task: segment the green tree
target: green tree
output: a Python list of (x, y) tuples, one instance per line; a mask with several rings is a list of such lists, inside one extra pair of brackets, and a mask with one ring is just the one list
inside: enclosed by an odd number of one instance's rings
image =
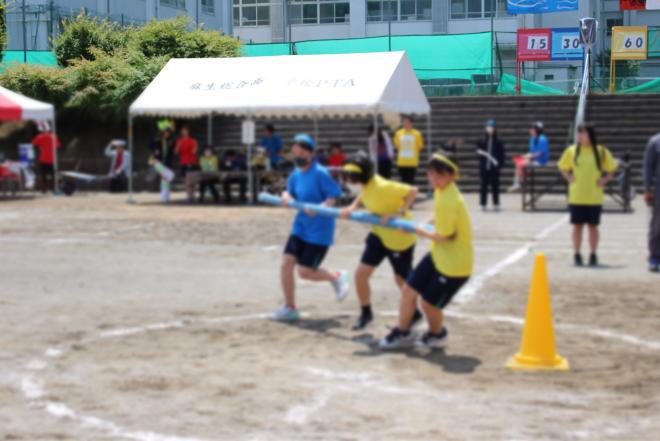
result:
[(2, 61), (2, 52), (5, 48), (8, 40), (7, 36), (6, 19), (6, 3), (4, 0), (0, 0), (0, 61)]
[(182, 16), (171, 20), (152, 21), (137, 29), (133, 37), (133, 46), (147, 57), (162, 56), (177, 58), (233, 57), (240, 55), (240, 42), (232, 37), (226, 36), (218, 32), (200, 29), (190, 30), (190, 20), (186, 17)]
[(91, 49), (96, 48), (107, 54), (111, 54), (116, 50), (126, 47), (134, 31), (133, 28), (124, 28), (115, 23), (88, 16), (82, 13), (74, 19), (66, 21), (63, 26), (63, 30), (53, 42), (53, 48), (59, 64), (66, 67), (73, 61), (82, 59), (93, 60), (95, 52)]

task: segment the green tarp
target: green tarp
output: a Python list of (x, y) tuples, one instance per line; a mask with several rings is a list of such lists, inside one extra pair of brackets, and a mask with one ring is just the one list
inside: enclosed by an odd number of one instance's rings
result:
[[(490, 75), (493, 64), (491, 32), (484, 33), (445, 35), (374, 37), (349, 39), (303, 41), (294, 43), (295, 53), (299, 55), (356, 53), (398, 51), (405, 50), (419, 79), (464, 79), (471, 80), (473, 75)], [(288, 43), (275, 43), (273, 44), (245, 45), (246, 56), (283, 55), (289, 53)]]
[(250, 57), (267, 56), (290, 55), (290, 43), (273, 43), (269, 44), (267, 43), (265, 44), (251, 44), (243, 46), (244, 55)]
[(3, 51), (2, 58), (2, 64), (5, 65), (11, 63), (24, 63), (25, 59), (25, 55), (27, 55), (27, 64), (36, 64), (48, 66), (57, 66), (57, 61), (53, 52), (47, 51), (27, 51), (24, 55), (24, 51)]
[(648, 58), (656, 57), (660, 57), (660, 29), (649, 29), (648, 34)]
[[(521, 80), (521, 95), (566, 95), (565, 92), (527, 80)], [(516, 95), (516, 77), (513, 75), (504, 73), (502, 76), (497, 90), (497, 94), (502, 95)]]
[(656, 79), (648, 82), (634, 87), (618, 91), (618, 93), (626, 94), (649, 93), (660, 93), (660, 78)]

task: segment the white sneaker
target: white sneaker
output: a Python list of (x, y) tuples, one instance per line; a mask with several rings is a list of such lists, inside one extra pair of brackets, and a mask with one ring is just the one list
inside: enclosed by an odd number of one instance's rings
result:
[(300, 319), (300, 313), (295, 309), (291, 308), (286, 305), (281, 305), (273, 314), (272, 319), (279, 321), (288, 321), (286, 322), (296, 321)]
[(336, 299), (339, 302), (343, 301), (349, 293), (350, 289), (350, 285), (348, 271), (344, 270), (339, 272), (339, 277), (332, 282), (333, 288), (335, 289)]
[(500, 205), (495, 205), (494, 207), (494, 211), (499, 213), (501, 210), (501, 209)]
[(378, 346), (382, 349), (392, 349), (408, 347), (413, 347), (415, 339), (415, 335), (412, 331), (404, 332), (399, 329), (400, 328), (394, 327), (391, 331), (386, 337), (384, 337), (379, 341)]

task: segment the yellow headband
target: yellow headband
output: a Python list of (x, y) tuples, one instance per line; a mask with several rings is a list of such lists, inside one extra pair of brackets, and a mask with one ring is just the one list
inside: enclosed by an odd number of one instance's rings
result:
[(343, 166), (343, 171), (347, 172), (348, 173), (352, 173), (361, 174), (363, 171), (361, 167), (356, 164), (350, 163)]
[(432, 158), (442, 162), (447, 165), (457, 174), (459, 173), (459, 168), (456, 163), (451, 160), (447, 157), (439, 153), (434, 153), (436, 154), (433, 154)]

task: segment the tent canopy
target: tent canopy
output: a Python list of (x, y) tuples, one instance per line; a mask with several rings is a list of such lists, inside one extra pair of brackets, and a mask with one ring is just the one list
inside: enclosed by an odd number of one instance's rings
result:
[(30, 120), (43, 121), (50, 121), (54, 120), (54, 105), (38, 101), (24, 96), (2, 87), (0, 87), (0, 121)]
[(405, 52), (384, 52), (355, 54), (279, 56), (231, 58), (172, 59), (130, 107), (130, 115), (185, 117), (197, 117), (212, 113), (254, 117), (317, 117), (362, 116), (393, 113), (429, 114), (430, 107)]

